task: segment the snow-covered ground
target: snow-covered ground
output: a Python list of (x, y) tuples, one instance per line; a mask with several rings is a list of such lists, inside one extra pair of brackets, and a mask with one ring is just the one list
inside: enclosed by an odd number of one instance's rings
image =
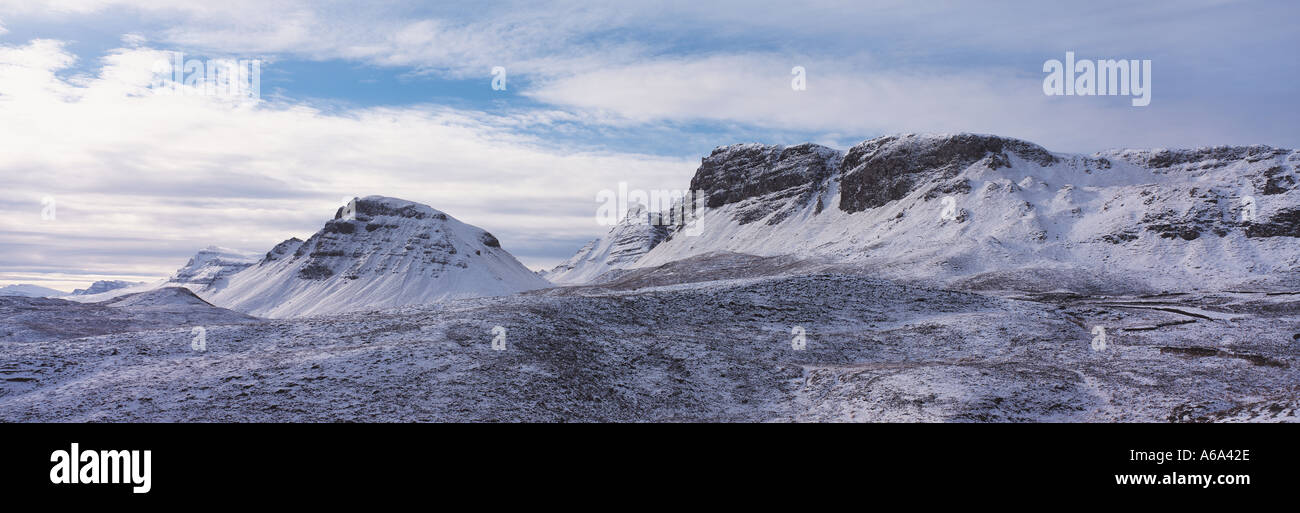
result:
[[(1190, 421), (1295, 421), (1297, 402), (1300, 295), (1243, 292), (1142, 297), (1096, 297), (1043, 294), (994, 295), (927, 288), (842, 272), (770, 276), (748, 270), (782, 265), (722, 257), (708, 265), (727, 279), (699, 282), (700, 276), (680, 276), (686, 283), (632, 279), (607, 285), (545, 289), (512, 296), (454, 300), (432, 305), (284, 320), (206, 319), (207, 352), (191, 350), (191, 323), (131, 327), (131, 331), (28, 342), (0, 336), (0, 421)], [(1106, 349), (1093, 350), (1096, 325), (1106, 330)], [(496, 326), (504, 328), (504, 350), (493, 350)], [(793, 349), (800, 328), (807, 348)]]

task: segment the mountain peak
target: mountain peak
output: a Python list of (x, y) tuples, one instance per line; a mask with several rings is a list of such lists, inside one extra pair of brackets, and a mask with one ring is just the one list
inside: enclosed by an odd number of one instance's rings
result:
[(229, 287), (206, 298), (219, 305), (257, 315), (280, 317), (320, 314), (432, 302), (442, 299), (509, 294), (546, 286), (547, 282), (527, 269), (503, 248), (497, 238), (483, 229), (463, 223), (428, 205), (393, 197), (365, 196), (340, 207), (322, 229), (303, 242), (292, 238), (276, 246), (254, 267), (233, 277)]
[(446, 219), (446, 214), (424, 204), (393, 197), (373, 195), (360, 198), (354, 198), (349, 204), (339, 208), (335, 215), (334, 219), (344, 219), (350, 211), (358, 220), (367, 221), (372, 217), (385, 216), (419, 219), (431, 218)]

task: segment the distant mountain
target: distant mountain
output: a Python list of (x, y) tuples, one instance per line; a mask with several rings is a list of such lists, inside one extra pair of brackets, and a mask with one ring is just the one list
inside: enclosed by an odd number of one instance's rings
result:
[[(691, 189), (705, 196), (707, 208), (696, 221), (698, 236), (688, 236), (670, 226), (666, 237), (638, 258), (603, 266), (604, 272), (580, 275), (582, 281), (597, 281), (610, 269), (648, 268), (712, 253), (788, 256), (857, 265), (889, 278), (921, 280), (974, 289), (1109, 291), (1139, 291), (1208, 288), (1300, 286), (1300, 199), (1297, 151), (1263, 146), (1214, 147), (1188, 150), (1115, 150), (1087, 156), (1051, 152), (1031, 142), (997, 136), (970, 134), (922, 135), (890, 135), (865, 141), (844, 152), (812, 144), (789, 146), (746, 144), (719, 147), (704, 159), (691, 182)], [(595, 246), (589, 245), (558, 271), (573, 275)]]
[(75, 289), (71, 294), (78, 296), (100, 294), (115, 290), (141, 285), (144, 282), (132, 282), (116, 280), (102, 280), (93, 282), (90, 287), (84, 289)]
[(212, 292), (224, 288), (229, 277), (254, 265), (259, 259), (259, 254), (215, 246), (210, 246), (201, 250), (167, 280), (167, 286), (185, 286), (197, 292)]
[(591, 241), (569, 260), (542, 274), (546, 279), (556, 284), (575, 284), (586, 283), (611, 270), (629, 266), (665, 239), (669, 235), (668, 226), (655, 223), (651, 214), (644, 205), (633, 203), (623, 218), (604, 237)]
[(16, 284), (0, 287), (0, 296), (39, 297), (55, 297), (67, 295), (67, 292), (57, 290), (40, 286), (27, 284)]
[(279, 244), (253, 265), (227, 276), (228, 284), (195, 291), (202, 297), (216, 305), (259, 316), (289, 317), (392, 307), (455, 298), (502, 295), (550, 286), (548, 282), (519, 263), (490, 233), (460, 221), (426, 205), (389, 197), (367, 196), (339, 209), (323, 228), (305, 241), (290, 239)]
[(64, 298), (74, 302), (91, 303), (105, 301), (125, 295), (146, 292), (168, 287), (184, 287), (196, 293), (209, 294), (224, 288), (231, 276), (254, 265), (259, 259), (259, 254), (240, 250), (215, 246), (209, 246), (200, 250), (169, 277), (151, 282), (140, 282), (108, 281), (96, 282), (87, 289), (79, 289)]

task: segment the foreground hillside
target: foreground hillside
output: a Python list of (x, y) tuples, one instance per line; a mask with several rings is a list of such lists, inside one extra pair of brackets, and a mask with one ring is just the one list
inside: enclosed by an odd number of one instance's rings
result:
[[(757, 277), (744, 271), (762, 263), (724, 260), (712, 265), (729, 279), (689, 283), (652, 283), (634, 276), (616, 285), (542, 290), (515, 296), (458, 300), (437, 305), (302, 319), (207, 326), (207, 352), (192, 351), (188, 326), (42, 342), (0, 341), (0, 421), (1132, 421), (1295, 421), (1300, 389), (1294, 338), (1300, 333), (1300, 296), (1247, 293), (1129, 297), (1030, 296), (1010, 298), (922, 288), (851, 274), (827, 272), (801, 276)], [(1093, 350), (1094, 326), (1106, 327), (1107, 348)], [(492, 350), (495, 326), (505, 328), (504, 351)], [(806, 350), (792, 349), (795, 326), (806, 333)]]

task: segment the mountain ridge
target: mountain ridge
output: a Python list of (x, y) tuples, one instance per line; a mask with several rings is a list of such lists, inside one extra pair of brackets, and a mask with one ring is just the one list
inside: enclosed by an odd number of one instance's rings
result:
[[(703, 158), (690, 187), (705, 196), (707, 208), (697, 220), (698, 237), (686, 237), (671, 225), (667, 236), (633, 263), (589, 262), (612, 269), (646, 268), (709, 253), (741, 253), (762, 256), (792, 255), (861, 265), (890, 278), (932, 281), (947, 285), (997, 287), (999, 283), (1025, 287), (1024, 275), (999, 281), (995, 275), (1031, 268), (1035, 290), (1051, 286), (1057, 275), (1071, 278), (1058, 285), (1092, 291), (1114, 289), (1147, 290), (1195, 286), (1300, 286), (1296, 271), (1300, 263), (1300, 193), (1296, 193), (1296, 151), (1262, 145), (1205, 147), (1191, 149), (1109, 150), (1088, 155), (1052, 152), (1028, 141), (990, 134), (892, 134), (863, 141), (845, 152), (809, 143), (793, 146), (746, 144), (720, 146)], [(587, 283), (602, 280), (598, 272)]]

